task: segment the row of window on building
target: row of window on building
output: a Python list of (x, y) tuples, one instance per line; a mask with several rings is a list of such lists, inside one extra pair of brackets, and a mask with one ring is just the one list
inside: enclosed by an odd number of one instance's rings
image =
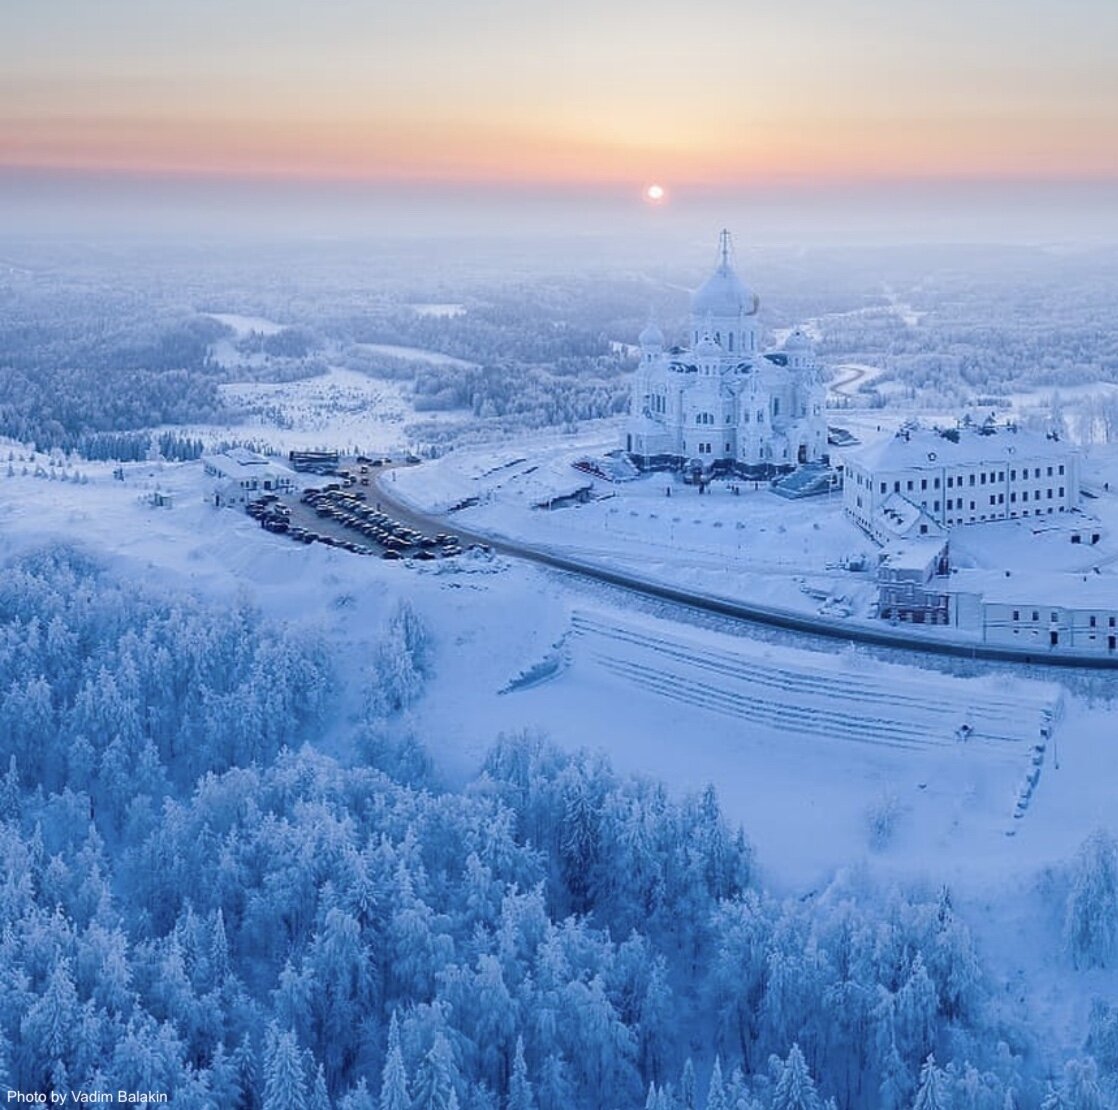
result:
[[(991, 471), (965, 475), (968, 480), (964, 484), (964, 475), (952, 475), (946, 477), (946, 488), (950, 489), (995, 484), (1006, 480), (1006, 471)], [(898, 493), (902, 492), (902, 484), (906, 493), (928, 492), (930, 482), (933, 490), (941, 489), (941, 479), (936, 477), (931, 479), (920, 479), (896, 480), (892, 482), (893, 492)], [(1046, 477), (1065, 476), (1065, 465), (1046, 467)], [(854, 475), (855, 485), (869, 487), (872, 481), (869, 477), (856, 472)], [(889, 492), (887, 480), (879, 483), (879, 492), (884, 495)], [(1021, 468), (1020, 481), (1029, 481), (1029, 468)], [(1033, 479), (1040, 479), (1042, 475), (1042, 467), (1034, 467), (1033, 472)], [(1009, 471), (1009, 481), (1018, 481), (1018, 471), (1014, 469)]]

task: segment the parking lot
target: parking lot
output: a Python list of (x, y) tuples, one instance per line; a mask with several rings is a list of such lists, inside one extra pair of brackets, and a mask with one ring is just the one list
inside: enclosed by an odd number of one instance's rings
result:
[(321, 476), (322, 484), (308, 487), (297, 495), (267, 494), (247, 505), (245, 510), (267, 530), (305, 544), (319, 543), (343, 549), (358, 555), (379, 557), (388, 560), (413, 559), (423, 561), (454, 557), (462, 553), (458, 538), (450, 533), (425, 534), (381, 507), (374, 499), (376, 487), (368, 480), (379, 466), (373, 461), (358, 460), (352, 467), (340, 466), (335, 473)]

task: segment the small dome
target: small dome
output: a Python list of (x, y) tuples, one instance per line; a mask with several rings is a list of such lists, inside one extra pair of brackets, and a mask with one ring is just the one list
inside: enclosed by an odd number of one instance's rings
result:
[(695, 355), (702, 356), (722, 355), (722, 348), (709, 333), (705, 333), (693, 350)]
[(786, 338), (783, 345), (783, 350), (791, 352), (807, 352), (812, 350), (812, 343), (810, 339), (802, 329), (796, 328)]
[(664, 338), (663, 334), (657, 325), (651, 319), (640, 333), (638, 339), (639, 345), (644, 348), (653, 347), (663, 347), (664, 342)]

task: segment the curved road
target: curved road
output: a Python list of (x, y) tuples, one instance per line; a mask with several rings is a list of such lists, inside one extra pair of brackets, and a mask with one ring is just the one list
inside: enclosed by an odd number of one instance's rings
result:
[(1118, 656), (1085, 655), (1068, 652), (1028, 652), (986, 643), (945, 640), (898, 632), (890, 626), (881, 628), (745, 602), (673, 586), (508, 539), (462, 527), (449, 516), (423, 513), (393, 494), (381, 475), (375, 481), (378, 499), (402, 521), (426, 533), (452, 531), (462, 542), (486, 544), (500, 553), (578, 575), (658, 599), (750, 623), (833, 640), (863, 643), (917, 653), (1008, 663), (1096, 670), (1118, 670)]

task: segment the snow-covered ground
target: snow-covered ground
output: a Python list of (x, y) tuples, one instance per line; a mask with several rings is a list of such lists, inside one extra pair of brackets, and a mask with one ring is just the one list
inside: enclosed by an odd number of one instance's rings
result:
[[(451, 783), (472, 773), (498, 732), (543, 729), (562, 745), (606, 751), (621, 770), (647, 773), (680, 793), (715, 783), (728, 814), (745, 825), (773, 887), (806, 896), (839, 868), (858, 866), (887, 877), (950, 884), (996, 971), (1035, 995), (1032, 1005), (1068, 1044), (1082, 1034), (1087, 995), (1067, 996), (1051, 924), (1034, 913), (1045, 868), (1066, 860), (1087, 834), (1100, 825), (1117, 832), (1118, 749), (1111, 742), (1109, 704), (1020, 671), (996, 671), (969, 678), (892, 663), (854, 648), (806, 649), (777, 634), (755, 639), (747, 630), (506, 559), (471, 558), (408, 566), (292, 542), (266, 533), (241, 514), (208, 506), (200, 464), (128, 465), (121, 483), (108, 464), (82, 464), (86, 483), (23, 476), (18, 461), (11, 477), (0, 476), (0, 545), (5, 553), (54, 541), (83, 544), (127, 577), (156, 588), (194, 589), (214, 599), (247, 597), (269, 615), (325, 633), (335, 650), (343, 680), (336, 731), (322, 741), (328, 749), (342, 743), (347, 718), (361, 702), (367, 662), (393, 603), (406, 595), (434, 634), (434, 678), (407, 720)], [(714, 578), (737, 544), (702, 513), (730, 514), (756, 494), (668, 497), (654, 483), (634, 495), (641, 515), (609, 514), (612, 502), (542, 515), (560, 528), (578, 529), (572, 543), (590, 546), (595, 529), (624, 528), (655, 557), (653, 513), (667, 505), (680, 517), (676, 542), (692, 545), (685, 559)], [(798, 504), (782, 502), (765, 509), (741, 543), (780, 565), (783, 547), (819, 566), (846, 547), (840, 528), (814, 530)], [(1030, 767), (1046, 709), (1057, 718), (1025, 816), (1013, 818), (1015, 798)], [(171, 508), (151, 508), (146, 499), (156, 489), (172, 495)], [(876, 843), (870, 831), (873, 814), (887, 827)], [(955, 734), (964, 720), (974, 731), (964, 743)], [(398, 480), (415, 483), (427, 468), (416, 468)], [(1020, 940), (1014, 947), (1001, 943), (1007, 930)], [(802, 541), (820, 535), (818, 551)]]
[[(529, 541), (534, 545), (659, 581), (720, 595), (813, 613), (865, 615), (876, 594), (871, 572), (844, 570), (845, 565), (873, 565), (873, 544), (844, 516), (838, 495), (793, 502), (775, 495), (765, 483), (716, 481), (704, 495), (667, 474), (651, 474), (623, 484), (594, 480), (571, 464), (581, 457), (613, 446), (589, 434), (573, 441), (562, 436), (527, 444), (461, 450), (398, 476), (392, 492), (425, 509), (443, 512), (475, 500), (452, 515), (464, 525), (494, 535)], [(592, 500), (549, 510), (543, 507), (593, 483)]]

